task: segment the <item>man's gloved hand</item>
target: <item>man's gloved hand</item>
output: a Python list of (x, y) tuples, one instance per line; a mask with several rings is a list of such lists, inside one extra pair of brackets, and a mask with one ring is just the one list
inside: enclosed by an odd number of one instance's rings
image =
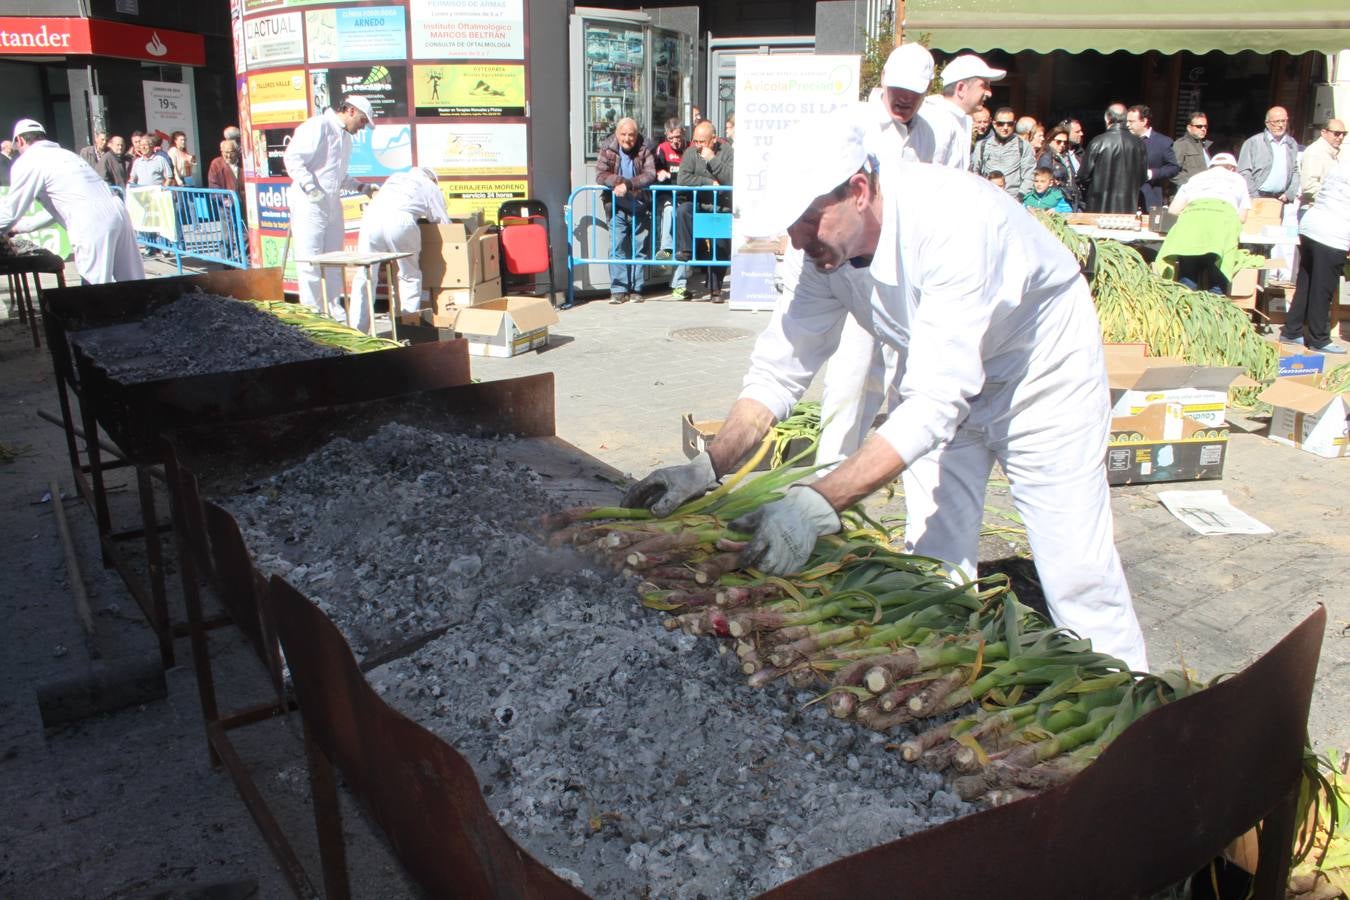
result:
[(754, 534), (740, 556), (742, 566), (757, 568), (769, 574), (784, 575), (800, 571), (807, 562), (819, 536), (835, 533), (842, 527), (839, 517), (824, 496), (809, 486), (793, 485), (782, 499), (768, 504), (730, 523), (730, 528)]
[(681, 505), (706, 493), (717, 485), (718, 481), (709, 454), (702, 452), (687, 464), (658, 469), (629, 489), (623, 498), (622, 505), (627, 508), (648, 508), (658, 517), (665, 517)]
[(319, 186), (316, 185), (307, 191), (306, 192), (306, 197), (313, 203), (317, 204), (323, 201), (325, 195), (323, 191)]

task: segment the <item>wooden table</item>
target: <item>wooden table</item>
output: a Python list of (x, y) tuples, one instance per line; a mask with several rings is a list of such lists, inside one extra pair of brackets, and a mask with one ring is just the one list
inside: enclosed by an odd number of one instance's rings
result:
[[(64, 275), (65, 261), (47, 249), (34, 253), (15, 256), (0, 257), (0, 273), (6, 276), (11, 297), (17, 306), (20, 322), (28, 322), (35, 349), (41, 346), (36, 314), (31, 297), (35, 291), (40, 299), (42, 288), (40, 274), (55, 274), (60, 288), (65, 286)], [(29, 279), (31, 275), (33, 283), (30, 289)]]

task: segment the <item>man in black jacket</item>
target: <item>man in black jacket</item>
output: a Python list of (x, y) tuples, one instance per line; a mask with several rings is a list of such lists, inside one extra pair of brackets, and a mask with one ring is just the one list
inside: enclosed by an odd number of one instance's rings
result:
[(1174, 153), (1172, 139), (1151, 129), (1151, 110), (1147, 105), (1137, 104), (1127, 110), (1127, 129), (1145, 143), (1147, 168), (1146, 179), (1140, 189), (1140, 208), (1145, 212), (1165, 203), (1164, 188), (1180, 170)]
[(1086, 185), (1085, 208), (1087, 212), (1115, 213), (1136, 213), (1138, 208), (1140, 187), (1147, 177), (1146, 150), (1143, 142), (1128, 132), (1125, 125), (1127, 112), (1124, 103), (1113, 103), (1107, 110), (1105, 116), (1106, 132), (1090, 140), (1079, 181)]

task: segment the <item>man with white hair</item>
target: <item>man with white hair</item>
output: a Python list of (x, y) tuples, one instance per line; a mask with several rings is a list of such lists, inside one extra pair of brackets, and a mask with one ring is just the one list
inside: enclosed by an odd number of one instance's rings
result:
[[(711, 489), (753, 450), (775, 421), (786, 416), (832, 350), (846, 314), (853, 313), (878, 338), (906, 357), (896, 380), (900, 403), (860, 450), (823, 478), (789, 488), (783, 496), (732, 525), (753, 535), (742, 553), (742, 563), (776, 575), (801, 570), (818, 537), (839, 531), (841, 513), (904, 473), (907, 513), (906, 546), (915, 553), (946, 560), (965, 575), (975, 576), (987, 481), (994, 462), (999, 461), (1026, 527), (1051, 617), (1136, 671), (1148, 668), (1144, 643), (1116, 549), (1104, 461), (1110, 420), (1110, 401), (1099, 325), (1088, 287), (1072, 254), (1011, 197), (972, 174), (901, 161), (882, 179), (865, 147), (867, 120), (856, 122), (845, 112), (780, 137), (769, 160), (764, 206), (747, 211), (750, 235), (788, 234), (810, 263), (757, 342), (741, 394), (708, 450), (687, 464), (657, 470), (628, 491), (623, 504), (664, 514)], [(840, 290), (832, 282), (861, 272), (871, 291)]]
[[(343, 189), (368, 193), (372, 188), (348, 176), (353, 134), (372, 127), (373, 112), (369, 99), (359, 95), (348, 95), (337, 109), (328, 109), (298, 126), (287, 146), (283, 158), (286, 172), (292, 181), (287, 193), (290, 214), (291, 240), (297, 261), (342, 249), (344, 228), (341, 194)], [(343, 282), (341, 270), (331, 266), (321, 277), (318, 265), (298, 261), (296, 267), (299, 299), (302, 304), (338, 317), (340, 310), (334, 309), (342, 292)], [(321, 282), (326, 284), (327, 310), (321, 308)]]
[[(435, 224), (449, 222), (445, 198), (438, 186), (438, 174), (431, 168), (425, 167), (395, 174), (386, 180), (365, 209), (357, 244), (357, 252), (407, 252), (412, 256), (398, 260), (397, 313), (392, 295), (390, 301), (391, 315), (400, 314), (405, 317), (416, 317), (421, 303), (422, 277), (419, 258), (422, 244), (419, 221)], [(375, 290), (379, 284), (370, 284), (365, 268), (358, 268), (352, 282), (352, 293), (347, 312), (347, 322), (352, 327), (365, 332), (371, 330), (367, 292)]]
[[(66, 229), (72, 246), (76, 268), (85, 283), (95, 284), (143, 279), (145, 275), (130, 218), (124, 205), (116, 199), (103, 181), (81, 157), (48, 140), (44, 126), (31, 119), (22, 119), (14, 126), (13, 143), (19, 157), (12, 164), (10, 191), (0, 199), (0, 234), (29, 232), (55, 221)], [(24, 218), (25, 211), (36, 201), (45, 211)]]
[(993, 68), (976, 55), (964, 54), (949, 61), (942, 71), (942, 95), (927, 98), (919, 113), (933, 129), (936, 149), (932, 160), (935, 164), (966, 170), (970, 168), (973, 123), (972, 114), (991, 96), (990, 83), (1005, 77), (1007, 71)]

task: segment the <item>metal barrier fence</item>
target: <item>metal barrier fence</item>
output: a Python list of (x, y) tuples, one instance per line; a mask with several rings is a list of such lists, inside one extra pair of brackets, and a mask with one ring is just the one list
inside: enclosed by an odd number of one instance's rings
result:
[[(137, 231), (138, 245), (174, 256), (178, 272), (183, 273), (183, 257), (218, 263), (231, 268), (249, 268), (249, 260), (247, 236), (237, 195), (229, 190), (209, 188), (161, 187), (169, 195), (172, 206), (174, 223), (172, 239), (158, 232)], [(110, 190), (126, 202), (126, 191), (111, 185)]]
[[(575, 303), (576, 267), (587, 265), (632, 266), (648, 269), (659, 267), (730, 267), (730, 240), (732, 235), (731, 186), (704, 187), (655, 185), (644, 191), (644, 202), (635, 214), (614, 205), (613, 189), (600, 185), (584, 185), (572, 191), (564, 211), (568, 241), (566, 306)], [(628, 256), (613, 255), (615, 221), (625, 232)], [(678, 220), (682, 214), (690, 219), (683, 227)], [(682, 231), (688, 239), (681, 247)], [(677, 258), (687, 251), (689, 259)], [(668, 249), (669, 255), (657, 256)]]

